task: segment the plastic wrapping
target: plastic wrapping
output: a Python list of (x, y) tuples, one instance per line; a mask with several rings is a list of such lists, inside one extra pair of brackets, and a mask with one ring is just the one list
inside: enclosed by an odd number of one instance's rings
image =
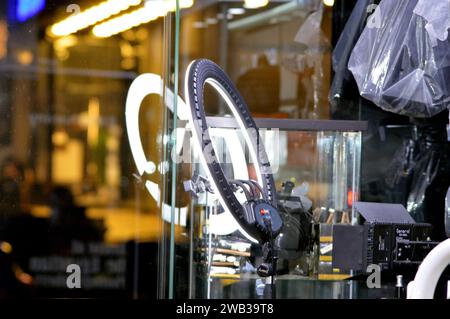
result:
[(292, 45), (293, 50), (290, 50), (282, 59), (282, 64), (284, 71), (295, 74), (299, 81), (301, 92), (298, 97), (300, 109), (299, 117), (314, 119), (321, 118), (327, 115), (324, 112), (328, 103), (326, 99), (328, 88), (323, 84), (327, 82), (325, 79), (325, 72), (323, 60), (325, 55), (330, 51), (331, 46), (326, 36), (323, 32), (321, 28), (324, 13), (323, 4), (317, 2), (313, 2), (315, 5), (310, 8), (311, 12), (300, 26), (294, 38), (294, 42)]
[(426, 215), (432, 212), (427, 212), (425, 205), (427, 193), (437, 174), (440, 163), (440, 158), (441, 158), (439, 150), (436, 146), (430, 145), (426, 145), (420, 150), (411, 163), (413, 166), (413, 173), (409, 195), (407, 199), (407, 210), (416, 221), (417, 222), (427, 222), (430, 218)]
[(450, 144), (446, 140), (438, 121), (436, 121), (434, 126), (414, 126), (412, 138), (404, 141), (403, 145), (394, 156), (385, 176), (386, 191), (389, 196), (388, 202), (403, 203), (416, 222), (425, 222), (433, 225), (432, 236), (433, 240), (441, 240), (445, 238), (444, 208), (446, 192), (450, 185)]
[(450, 25), (450, 0), (433, 0), (432, 5), (434, 10), (430, 10), (430, 0), (411, 0), (407, 1), (389, 0), (383, 0), (377, 8), (379, 23), (368, 23), (355, 46), (349, 60), (348, 67), (356, 80), (361, 96), (373, 102), (382, 109), (399, 114), (417, 117), (430, 117), (446, 109), (450, 102), (450, 40), (447, 32)]

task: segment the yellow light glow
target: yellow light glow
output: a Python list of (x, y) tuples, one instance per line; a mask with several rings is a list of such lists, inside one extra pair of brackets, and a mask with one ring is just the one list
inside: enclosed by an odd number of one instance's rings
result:
[(130, 43), (126, 41), (122, 41), (120, 44), (120, 48), (121, 54), (123, 58), (130, 58), (134, 57), (135, 52), (133, 47)]
[(323, 0), (324, 5), (327, 6), (328, 6), (332, 7), (334, 4), (334, 0)]
[[(153, 1), (147, 1), (144, 7), (109, 20), (94, 27), (93, 30), (93, 34), (98, 37), (109, 37), (154, 20), (165, 15), (170, 11), (175, 11), (176, 5), (175, 0), (155, 0)], [(194, 0), (180, 0), (179, 3), (180, 9), (189, 8), (194, 4)]]
[(244, 8), (250, 9), (254, 9), (266, 6), (269, 2), (269, 0), (244, 0)]
[(142, 24), (147, 23), (160, 17), (166, 14), (167, 10), (164, 6), (159, 7), (147, 5), (142, 8), (114, 19), (107, 21), (94, 27), (93, 32), (95, 36), (100, 37), (108, 37), (114, 35)]
[(99, 138), (99, 131), (100, 129), (99, 125), (100, 121), (100, 104), (98, 98), (92, 98), (89, 100), (88, 111), (88, 128), (87, 132), (88, 138), (88, 145), (93, 146), (97, 145)]
[(64, 131), (57, 131), (52, 134), (52, 142), (54, 146), (58, 147), (62, 147), (66, 145), (69, 142), (70, 138), (66, 132)]
[(62, 61), (66, 61), (70, 56), (69, 48), (77, 45), (78, 41), (77, 37), (74, 35), (70, 35), (68, 36), (62, 37), (55, 40), (54, 43), (55, 54), (58, 59)]
[(78, 41), (76, 36), (70, 35), (71, 36), (66, 36), (58, 39), (54, 41), (54, 46), (55, 50), (63, 50), (76, 45)]
[(17, 52), (16, 57), (17, 61), (22, 65), (26, 66), (32, 64), (33, 60), (34, 60), (34, 56), (32, 52), (28, 50), (19, 50), (21, 51)]
[(0, 249), (3, 253), (8, 254), (10, 254), (12, 251), (12, 247), (10, 243), (6, 242), (0, 242)]
[(123, 11), (128, 9), (133, 6), (141, 4), (142, 0), (106, 0), (98, 5), (90, 8), (77, 14), (72, 15), (66, 19), (52, 26), (50, 30), (50, 35), (55, 36), (66, 36), (93, 25)]
[(135, 59), (131, 58), (126, 58), (121, 61), (121, 65), (122, 69), (126, 70), (130, 70), (136, 67), (136, 63)]
[(7, 24), (5, 20), (0, 20), (0, 60), (6, 57), (7, 53), (8, 33), (8, 28)]

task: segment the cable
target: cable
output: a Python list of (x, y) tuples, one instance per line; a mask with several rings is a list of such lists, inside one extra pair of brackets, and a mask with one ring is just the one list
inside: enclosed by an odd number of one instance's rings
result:
[(253, 184), (259, 191), (261, 195), (262, 195), (265, 200), (269, 201), (266, 195), (263, 191), (261, 187), (257, 181), (253, 180), (249, 180), (249, 182)]
[(259, 196), (263, 196), (262, 193), (263, 195), (262, 189), (259, 187), (255, 187), (255, 185), (252, 181), (248, 180), (240, 180), (240, 181), (248, 186), (252, 193), (253, 199), (257, 199), (261, 197)]
[(252, 199), (253, 197), (254, 199), (254, 193), (252, 189), (250, 187), (251, 195), (250, 193), (248, 189), (247, 189), (245, 185), (246, 185), (244, 181), (238, 180), (233, 180), (229, 182), (231, 183), (229, 184), (233, 185), (237, 185), (236, 186), (241, 188), (243, 191), (246, 197), (247, 201)]

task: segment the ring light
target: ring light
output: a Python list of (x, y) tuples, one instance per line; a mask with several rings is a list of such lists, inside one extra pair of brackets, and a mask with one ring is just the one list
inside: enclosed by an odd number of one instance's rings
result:
[[(185, 82), (185, 93), (190, 111), (189, 116), (194, 140), (200, 154), (200, 160), (223, 208), (231, 213), (240, 226), (240, 230), (246, 237), (263, 243), (269, 237), (273, 237), (280, 231), (282, 223), (276, 209), (276, 190), (268, 159), (259, 134), (258, 129), (243, 99), (236, 89), (231, 81), (221, 68), (211, 61), (202, 59), (193, 61), (188, 67)], [(259, 223), (257, 214), (253, 216), (246, 210), (236, 197), (233, 190), (222, 169), (215, 153), (212, 141), (206, 121), (206, 116), (203, 103), (204, 85), (209, 83), (222, 97), (233, 114), (243, 134), (248, 147), (251, 158), (255, 166), (258, 181), (261, 186), (265, 199), (264, 204), (258, 203), (262, 210), (269, 210), (271, 217), (275, 219), (274, 228), (267, 229)]]

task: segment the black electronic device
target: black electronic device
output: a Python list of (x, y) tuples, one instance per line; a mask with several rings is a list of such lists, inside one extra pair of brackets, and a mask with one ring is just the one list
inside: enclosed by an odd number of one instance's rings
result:
[(374, 264), (379, 266), (383, 270), (393, 270), (405, 265), (416, 266), (420, 264), (428, 252), (435, 247), (438, 243), (430, 240), (432, 226), (428, 224), (415, 222), (402, 205), (398, 204), (387, 204), (377, 203), (355, 202), (354, 206), (360, 217), (361, 225), (333, 225), (333, 267), (345, 270), (350, 270), (366, 272), (368, 266)]

